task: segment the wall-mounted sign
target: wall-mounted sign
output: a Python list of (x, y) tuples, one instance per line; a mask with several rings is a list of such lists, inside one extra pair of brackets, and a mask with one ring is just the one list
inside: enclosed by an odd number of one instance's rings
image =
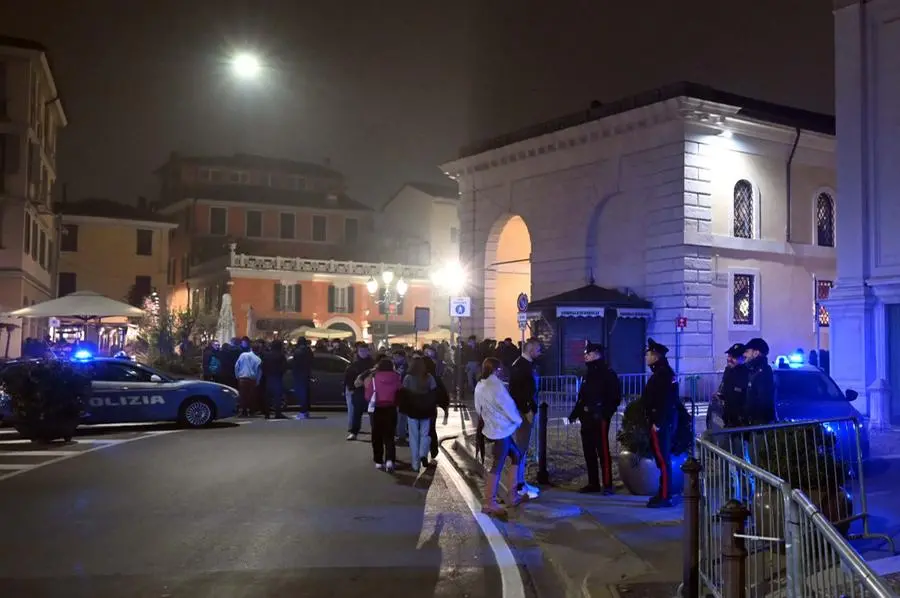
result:
[(450, 297), (450, 314), (452, 317), (465, 318), (471, 317), (471, 297)]
[(517, 308), (520, 313), (527, 311), (529, 303), (528, 296), (526, 293), (520, 293), (517, 298)]

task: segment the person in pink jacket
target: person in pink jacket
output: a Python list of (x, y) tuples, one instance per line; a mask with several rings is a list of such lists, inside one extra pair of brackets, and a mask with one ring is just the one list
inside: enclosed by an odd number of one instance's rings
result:
[(386, 358), (379, 361), (376, 366), (373, 374), (365, 379), (365, 396), (371, 416), (371, 438), (374, 464), (377, 469), (393, 472), (396, 459), (395, 431), (397, 424), (397, 392), (401, 387), (401, 379), (399, 374), (395, 372), (393, 362)]

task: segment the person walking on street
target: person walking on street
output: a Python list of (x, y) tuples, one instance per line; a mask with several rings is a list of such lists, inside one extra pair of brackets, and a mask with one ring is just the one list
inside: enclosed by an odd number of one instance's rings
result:
[(284, 351), (284, 345), (280, 339), (275, 339), (263, 354), (262, 359), (262, 368), (265, 385), (266, 400), (263, 405), (265, 418), (270, 419), (273, 410), (275, 419), (286, 419), (282, 410), (284, 398), (284, 385), (283, 380), (288, 368), (288, 363)]
[(647, 412), (651, 450), (660, 473), (658, 493), (648, 501), (647, 506), (651, 508), (672, 507), (671, 484), (672, 480), (671, 449), (672, 432), (677, 420), (678, 390), (675, 374), (668, 362), (666, 355), (670, 349), (650, 338), (645, 356), (647, 366), (652, 372), (641, 395)]
[[(588, 369), (582, 380), (576, 403), (569, 417), (571, 423), (581, 420), (581, 438), (588, 475), (588, 484), (579, 490), (583, 493), (602, 492), (607, 495), (614, 494), (609, 436), (611, 421), (621, 402), (621, 393), (619, 381), (616, 372), (609, 367), (605, 359), (604, 348), (601, 344), (590, 343), (585, 346), (584, 357)], [(602, 471), (602, 486), (600, 475)]]
[[(445, 425), (449, 414), (450, 398), (444, 382), (438, 373), (437, 353), (434, 347), (429, 346), (424, 349), (424, 359), (427, 371), (434, 379), (436, 383), (436, 404), (444, 413)], [(432, 460), (437, 458), (439, 451), (439, 445), (437, 431), (437, 421), (438, 413), (436, 409), (429, 426), (430, 440), (430, 453)]]
[(305, 337), (298, 338), (297, 345), (292, 355), (291, 366), (293, 381), (293, 390), (299, 409), (298, 419), (306, 419), (310, 418), (311, 390), (311, 381), (314, 356)]
[(375, 363), (370, 354), (368, 345), (362, 342), (358, 342), (356, 348), (356, 358), (346, 369), (344, 379), (344, 387), (348, 410), (348, 435), (346, 439), (350, 441), (356, 440), (361, 429), (363, 415), (366, 409), (365, 390), (359, 378), (369, 370), (375, 367)]
[(241, 415), (245, 417), (249, 416), (255, 405), (257, 399), (258, 387), (262, 377), (261, 360), (253, 351), (249, 342), (249, 338), (244, 337), (247, 342), (242, 344), (243, 351), (238, 357), (235, 364), (235, 376), (238, 381), (238, 386)]
[(761, 338), (752, 338), (745, 346), (745, 356), (748, 378), (743, 425), (752, 426), (772, 424), (776, 419), (774, 396), (774, 377), (772, 369), (768, 362), (769, 345)]
[(491, 516), (504, 516), (506, 511), (496, 501), (500, 480), (507, 458), (511, 460), (511, 466), (507, 468), (507, 479), (506, 483), (508, 495), (507, 504), (512, 507), (521, 503), (522, 497), (516, 490), (518, 463), (523, 460), (523, 450), (516, 443), (515, 432), (523, 422), (519, 409), (499, 375), (502, 365), (498, 358), (487, 358), (483, 362), (479, 381), (475, 387), (474, 398), (474, 408), (479, 417), (479, 425), (482, 435), (491, 442), (492, 460), (490, 469), (485, 477), (482, 512)]
[(437, 413), (436, 396), (437, 384), (432, 375), (428, 373), (424, 358), (417, 356), (412, 359), (407, 375), (403, 379), (403, 386), (404, 392), (400, 404), (400, 409), (408, 418), (408, 433), (411, 456), (411, 465), (414, 471), (418, 472), (422, 466), (427, 466), (430, 446), (430, 438), (429, 429), (432, 418)]
[[(516, 432), (515, 442), (524, 455), (530, 444), (532, 429), (537, 410), (537, 403), (538, 381), (534, 362), (541, 355), (541, 346), (539, 341), (533, 339), (526, 342), (523, 346), (521, 355), (514, 362), (509, 377), (509, 392), (518, 407), (523, 420)], [(517, 473), (517, 487), (520, 494), (531, 499), (537, 498), (540, 493), (539, 488), (527, 483), (525, 479), (526, 459), (519, 459)]]
[(467, 343), (461, 349), (461, 359), (468, 384), (467, 389), (468, 393), (473, 391), (478, 381), (479, 374), (482, 363), (479, 346), (475, 335), (472, 335), (467, 339)]
[(401, 387), (401, 380), (399, 374), (395, 372), (393, 364), (390, 359), (380, 359), (377, 364), (374, 373), (364, 380), (365, 396), (371, 416), (371, 439), (374, 461), (376, 469), (393, 472), (395, 467), (396, 455), (395, 433), (397, 416), (397, 400), (398, 392)]
[[(398, 415), (398, 421), (396, 431), (396, 442), (398, 446), (408, 446), (408, 440), (409, 428), (406, 415), (401, 411)], [(407, 360), (407, 355), (405, 351), (401, 349), (393, 352), (392, 357), (395, 369), (400, 376), (401, 380), (405, 379), (409, 368), (409, 364)]]

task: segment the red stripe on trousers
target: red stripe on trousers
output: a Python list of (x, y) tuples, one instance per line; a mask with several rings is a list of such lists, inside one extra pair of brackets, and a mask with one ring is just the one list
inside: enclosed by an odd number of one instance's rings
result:
[(612, 487), (611, 472), (611, 463), (609, 441), (609, 421), (603, 418), (601, 425), (602, 438), (601, 439), (602, 447), (603, 469), (603, 485), (606, 487)]
[(656, 455), (662, 480), (662, 489), (661, 498), (667, 499), (669, 491), (668, 469), (662, 454), (659, 442), (657, 431), (652, 427), (650, 429), (651, 441), (652, 447)]

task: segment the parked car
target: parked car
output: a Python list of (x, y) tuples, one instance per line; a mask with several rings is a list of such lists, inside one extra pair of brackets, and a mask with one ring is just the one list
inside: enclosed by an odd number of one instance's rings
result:
[[(852, 390), (842, 391), (828, 374), (816, 367), (804, 364), (782, 362), (773, 369), (775, 388), (775, 399), (777, 422), (794, 422), (816, 420), (838, 420), (846, 418), (855, 418), (859, 423), (858, 431), (863, 459), (867, 459), (869, 455), (869, 437), (862, 416), (852, 403), (858, 397), (858, 393)], [(856, 460), (856, 432), (849, 423), (845, 425), (825, 424), (825, 428), (834, 433), (842, 454)], [(711, 400), (707, 416), (707, 429), (714, 430), (722, 427), (722, 405), (717, 396)]]
[[(314, 357), (311, 384), (311, 406), (327, 406), (331, 407), (338, 406), (342, 407), (346, 406), (346, 400), (344, 394), (344, 373), (351, 362), (345, 358), (331, 353), (315, 352)], [(288, 399), (287, 405), (296, 405), (296, 399), (293, 393), (293, 376), (290, 368), (284, 379)], [(288, 358), (289, 366), (293, 358)]]

